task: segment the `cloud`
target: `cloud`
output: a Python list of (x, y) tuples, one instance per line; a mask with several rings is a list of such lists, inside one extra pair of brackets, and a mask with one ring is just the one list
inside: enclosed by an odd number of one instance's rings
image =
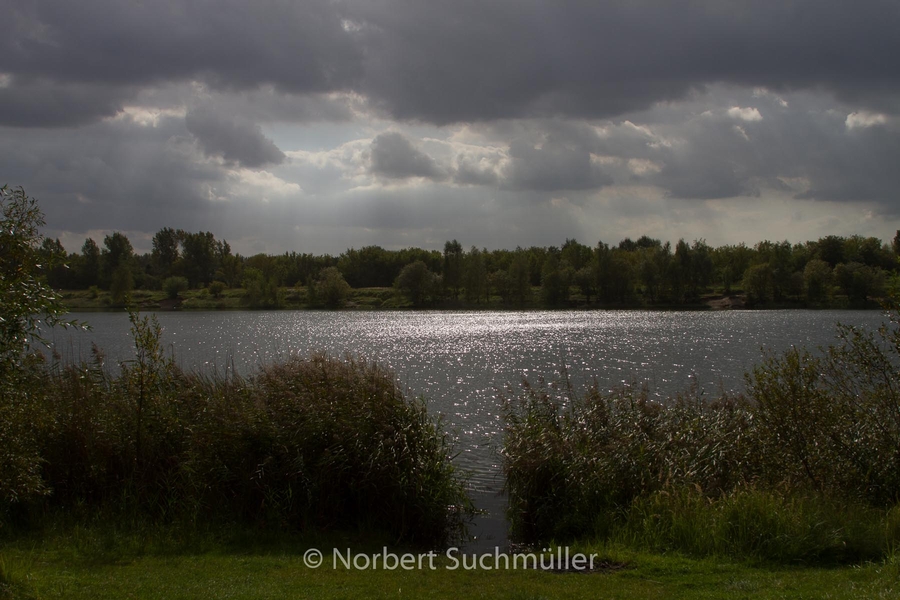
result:
[(503, 174), (504, 178), (503, 185), (516, 190), (556, 191), (594, 189), (612, 183), (612, 179), (603, 172), (602, 166), (591, 160), (591, 153), (585, 146), (568, 140), (560, 139), (554, 136), (537, 144), (521, 139), (511, 141), (509, 148), (509, 163)]
[[(799, 237), (862, 209), (876, 216), (859, 227), (894, 227), (900, 215), (900, 77), (893, 57), (900, 55), (900, 8), (880, 0), (861, 0), (848, 9), (839, 3), (732, 0), (561, 0), (460, 0), (447, 4), (413, 0), (259, 0), (168, 0), (154, 3), (111, 0), (0, 0), (0, 170), (8, 183), (20, 184), (43, 201), (51, 227), (78, 232), (115, 229), (152, 234), (161, 225), (212, 231), (255, 249), (333, 251), (362, 243), (441, 247), (445, 236), (481, 245), (554, 244), (574, 235), (596, 238), (671, 232), (749, 231), (747, 239), (767, 236), (763, 208), (801, 206), (819, 225), (790, 224)], [(722, 219), (753, 213), (754, 218), (724, 227)]]
[(130, 88), (80, 83), (62, 83), (41, 79), (6, 76), (5, 85), (0, 86), (0, 126), (29, 128), (34, 127), (70, 127), (88, 124), (107, 117), (115, 116), (121, 109), (124, 103), (135, 95), (136, 91)]
[(744, 108), (735, 106), (728, 109), (727, 114), (730, 118), (746, 121), (748, 122), (761, 121), (763, 118), (758, 109), (750, 107)]
[(371, 146), (371, 172), (376, 175), (390, 179), (405, 179), (418, 177), (437, 180), (442, 179), (446, 176), (431, 157), (416, 148), (408, 138), (399, 132), (388, 132), (380, 134), (373, 139)]
[[(761, 3), (748, 0), (630, 1), (462, 0), (446, 4), (411, 0), (310, 0), (303, 3), (231, 0), (172, 0), (162, 3), (124, 3), (117, 0), (36, 0), (26, 3), (4, 0), (0, 5), (5, 27), (0, 43), (0, 72), (13, 77), (7, 88), (24, 92), (36, 80), (70, 93), (87, 86), (100, 107), (93, 118), (105, 117), (135, 90), (179, 83), (200, 82), (219, 92), (248, 92), (268, 88), (291, 97), (354, 93), (368, 107), (392, 118), (439, 124), (535, 117), (608, 118), (686, 97), (706, 84), (720, 82), (780, 93), (799, 89), (823, 89), (870, 110), (897, 113), (900, 84), (892, 57), (900, 54), (900, 9), (880, 0), (858, 0), (851, 11), (841, 4), (806, 0)], [(67, 120), (50, 110), (22, 115), (20, 124), (64, 125), (89, 119), (91, 112), (82, 107), (80, 120)], [(6, 122), (16, 119), (10, 110)]]
[(209, 109), (197, 109), (188, 112), (185, 118), (186, 127), (197, 140), (206, 155), (211, 157), (218, 156), (223, 158), (226, 162), (238, 164), (250, 168), (255, 168), (282, 163), (286, 158), (283, 152), (270, 140), (263, 135), (259, 127), (245, 122), (235, 121)]
[(887, 115), (865, 111), (858, 111), (849, 114), (844, 122), (847, 129), (866, 128), (881, 125), (885, 125), (888, 121)]

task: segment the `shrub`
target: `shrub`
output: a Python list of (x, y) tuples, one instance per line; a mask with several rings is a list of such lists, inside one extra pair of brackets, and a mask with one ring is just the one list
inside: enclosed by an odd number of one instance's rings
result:
[(42, 341), (40, 328), (42, 324), (52, 326), (60, 323), (64, 308), (57, 294), (48, 286), (44, 274), (53, 267), (39, 251), (43, 237), (38, 232), (44, 221), (36, 200), (27, 196), (22, 188), (13, 189), (3, 186), (0, 190), (0, 513), (7, 504), (33, 499), (48, 491), (40, 476), (41, 456), (34, 438), (34, 424), (30, 408), (34, 397), (41, 389), (39, 361), (30, 355), (34, 342)]
[(580, 395), (567, 387), (564, 394), (542, 385), (536, 388), (526, 382), (517, 401), (506, 401), (504, 415), (507, 425), (502, 452), (513, 535), (528, 540), (570, 539), (581, 532), (605, 533), (610, 525), (603, 515), (613, 514), (637, 499), (675, 485), (696, 485), (711, 495), (719, 495), (753, 476), (747, 468), (751, 444), (731, 442), (745, 439), (749, 415), (741, 402), (724, 398), (711, 403), (695, 395), (677, 397), (669, 407), (649, 400), (647, 390), (631, 386), (603, 395), (595, 384)]
[(213, 297), (217, 299), (221, 297), (226, 287), (224, 283), (220, 281), (213, 281), (208, 285), (209, 292)]
[(33, 406), (33, 414), (44, 414), (33, 434), (42, 465), (40, 482), (51, 492), (46, 505), (71, 513), (124, 515), (137, 520), (244, 522), (262, 527), (293, 530), (366, 528), (389, 533), (395, 540), (436, 546), (462, 535), (473, 510), (462, 479), (450, 460), (450, 440), (428, 416), (423, 402), (404, 397), (391, 372), (360, 359), (337, 360), (319, 354), (266, 367), (251, 379), (206, 377), (181, 371), (162, 350), (158, 323), (132, 315), (136, 354), (116, 375), (106, 372), (98, 363), (69, 367), (45, 379), (44, 393)]
[(768, 357), (747, 376), (748, 396), (708, 400), (691, 393), (660, 403), (649, 400), (646, 391), (628, 387), (604, 395), (595, 385), (578, 394), (568, 386), (524, 385), (521, 393), (505, 405), (506, 428), (502, 452), (513, 535), (529, 542), (596, 536), (629, 541), (654, 548), (754, 556), (770, 559), (851, 560), (884, 556), (900, 542), (897, 513), (900, 508), (900, 369), (900, 324), (897, 311), (892, 311), (892, 325), (873, 333), (839, 325), (840, 343), (817, 355), (796, 349)]
[(314, 292), (313, 296), (314, 302), (320, 302), (325, 306), (329, 308), (340, 308), (344, 306), (351, 292), (351, 288), (337, 268), (333, 267), (327, 267), (321, 271), (314, 285)]
[(173, 276), (165, 279), (163, 283), (163, 288), (166, 294), (169, 299), (177, 299), (180, 293), (188, 289), (189, 285), (186, 278), (179, 276)]

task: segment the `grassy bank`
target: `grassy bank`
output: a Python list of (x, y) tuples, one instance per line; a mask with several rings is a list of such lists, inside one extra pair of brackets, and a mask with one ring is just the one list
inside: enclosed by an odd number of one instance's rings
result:
[[(821, 568), (793, 565), (770, 565), (718, 559), (694, 559), (674, 554), (651, 554), (608, 545), (582, 546), (578, 550), (599, 554), (595, 573), (559, 573), (517, 569), (462, 569), (446, 558), (436, 558), (433, 569), (362, 570), (346, 567), (334, 557), (332, 548), (366, 555), (383, 551), (370, 540), (344, 536), (305, 540), (276, 536), (263, 540), (238, 532), (182, 538), (169, 529), (130, 534), (100, 526), (59, 532), (47, 531), (40, 536), (0, 544), (0, 598), (31, 599), (163, 598), (168, 599), (235, 598), (475, 598), (531, 600), (565, 598), (896, 598), (900, 571), (897, 562), (870, 563), (851, 568)], [(304, 564), (304, 553), (311, 548), (325, 549), (322, 566), (313, 569)]]

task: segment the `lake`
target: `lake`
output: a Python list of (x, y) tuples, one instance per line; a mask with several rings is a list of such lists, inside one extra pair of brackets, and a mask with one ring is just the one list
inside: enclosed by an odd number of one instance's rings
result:
[[(444, 416), (445, 425), (457, 440), (457, 464), (471, 474), (471, 485), (477, 505), (489, 512), (476, 523), (474, 548), (489, 548), (506, 542), (499, 462), (495, 449), (502, 433), (500, 389), (518, 385), (523, 378), (557, 380), (564, 370), (576, 386), (596, 381), (604, 389), (632, 383), (647, 384), (652, 394), (661, 399), (694, 386), (707, 395), (744, 390), (743, 374), (761, 359), (763, 350), (780, 351), (794, 345), (814, 348), (835, 343), (837, 322), (874, 329), (886, 319), (879, 311), (740, 311), (677, 311), (375, 312), (282, 311), (162, 312), (156, 315), (163, 330), (163, 342), (183, 368), (251, 374), (258, 366), (298, 354), (323, 351), (333, 355), (358, 354), (392, 368), (409, 394), (426, 397), (431, 414)], [(92, 342), (102, 348), (110, 365), (134, 355), (126, 313), (72, 313), (70, 317), (89, 323), (92, 332), (53, 331), (51, 339), (64, 360), (89, 359)]]

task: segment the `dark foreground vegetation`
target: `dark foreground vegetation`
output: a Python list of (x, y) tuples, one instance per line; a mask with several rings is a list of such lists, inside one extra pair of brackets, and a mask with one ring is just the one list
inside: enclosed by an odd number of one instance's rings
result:
[(510, 505), (509, 514), (515, 535), (531, 540), (605, 539), (658, 551), (676, 550), (696, 555), (721, 555), (793, 562), (881, 560), (896, 552), (900, 539), (900, 326), (896, 321), (876, 334), (841, 326), (842, 343), (819, 355), (795, 348), (780, 356), (770, 356), (747, 376), (748, 396), (708, 398), (692, 392), (662, 403), (649, 399), (647, 391), (630, 387), (604, 392), (596, 385), (580, 392), (568, 386), (528, 386), (506, 404), (507, 431), (502, 450)]
[[(709, 595), (896, 596), (900, 531), (900, 325), (872, 334), (844, 327), (842, 344), (818, 356), (797, 349), (768, 359), (748, 375), (748, 396), (709, 399), (693, 392), (660, 404), (634, 387), (613, 391), (527, 384), (508, 399), (502, 452), (514, 537), (543, 545), (568, 542), (603, 555), (606, 577), (505, 571), (438, 571), (431, 573), (310, 569), (300, 561), (308, 547), (353, 548), (364, 553), (383, 540), (392, 547), (440, 547), (459, 539), (473, 510), (462, 478), (451, 462), (449, 439), (419, 401), (405, 398), (391, 373), (363, 359), (304, 356), (264, 368), (251, 378), (205, 376), (180, 370), (161, 349), (159, 325), (132, 312), (135, 359), (114, 367), (104, 365), (101, 349), (90, 364), (65, 366), (34, 351), (42, 323), (61, 323), (63, 306), (44, 276), (53, 265), (41, 251), (41, 211), (22, 191), (1, 190), (0, 265), (0, 598), (70, 597), (294, 597), (301, 587), (322, 598), (396, 597), (398, 589), (455, 598), (462, 587), (481, 597), (595, 596), (598, 589), (629, 597)], [(864, 565), (852, 570), (790, 569), (784, 565), (834, 565)], [(682, 555), (716, 557), (714, 562), (678, 558)], [(739, 562), (769, 565), (762, 571)]]
[(7, 450), (0, 466), (0, 509), (10, 524), (25, 524), (55, 512), (90, 519), (100, 514), (127, 520), (191, 525), (202, 522), (251, 524), (260, 528), (304, 532), (340, 529), (381, 531), (396, 541), (439, 547), (460, 536), (471, 510), (463, 482), (451, 464), (449, 439), (426, 413), (424, 403), (404, 397), (392, 373), (359, 359), (337, 360), (318, 355), (264, 367), (253, 378), (217, 378), (182, 372), (161, 350), (158, 325), (132, 315), (136, 357), (114, 373), (102, 365), (99, 355), (94, 363), (65, 367), (37, 362), (28, 363), (14, 389), (4, 389), (2, 402), (7, 416), (1, 436)]

